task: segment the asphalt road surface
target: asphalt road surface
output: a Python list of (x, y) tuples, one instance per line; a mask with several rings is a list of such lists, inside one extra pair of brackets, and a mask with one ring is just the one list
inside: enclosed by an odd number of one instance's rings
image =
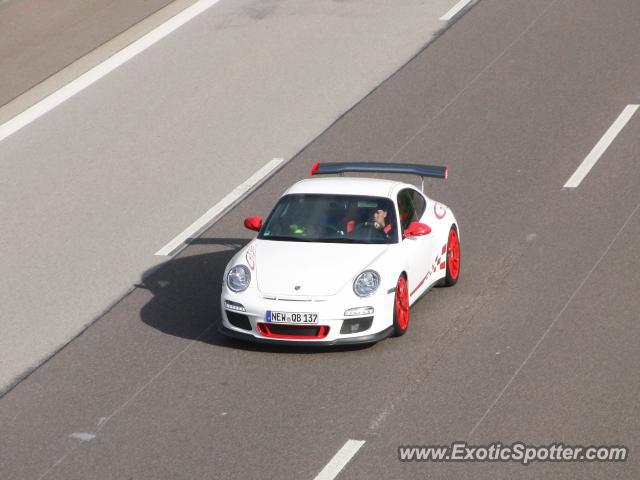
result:
[(0, 258), (0, 329), (0, 392), (64, 345), (132, 288), (142, 272), (167, 260), (154, 254), (275, 156), (288, 160), (428, 43), (447, 23), (438, 18), (454, 4), (454, 0), (408, 0), (398, 7), (382, 0), (370, 2), (223, 0), (49, 112), (0, 141), (0, 244), (3, 254)]
[(0, 0), (0, 30), (2, 37), (0, 44), (0, 67), (3, 73), (0, 77), (0, 106), (5, 104), (117, 35), (166, 5), (171, 0), (87, 0), (72, 2), (64, 0)]
[[(0, 478), (234, 478), (313, 479), (349, 439), (366, 442), (339, 474), (341, 479), (402, 478), (562, 478), (638, 478), (640, 474), (639, 323), (640, 257), (637, 252), (640, 229), (640, 167), (640, 115), (633, 116), (576, 189), (562, 187), (627, 105), (640, 103), (640, 4), (634, 1), (539, 0), (483, 0), (411, 61), (312, 142), (262, 186), (172, 260), (142, 276), (138, 286), (82, 334), (0, 400)], [(456, 287), (434, 289), (412, 308), (409, 334), (368, 347), (317, 350), (254, 346), (227, 340), (216, 333), (222, 270), (233, 252), (252, 237), (241, 222), (248, 214), (265, 214), (287, 186), (305, 176), (316, 159), (448, 163), (449, 181), (428, 183), (429, 194), (453, 208), (461, 225), (462, 274)], [(410, 463), (398, 461), (398, 445), (448, 444), (456, 439), (476, 444), (523, 442), (531, 444), (627, 445), (630, 458), (624, 463)]]

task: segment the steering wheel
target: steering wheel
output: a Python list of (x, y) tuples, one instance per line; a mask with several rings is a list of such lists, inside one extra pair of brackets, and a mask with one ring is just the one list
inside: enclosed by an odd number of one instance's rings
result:
[(374, 222), (369, 221), (363, 222), (356, 225), (352, 233), (360, 234), (360, 236), (365, 236), (369, 238), (373, 238), (377, 237), (386, 238), (387, 236), (383, 229), (378, 229), (374, 227)]
[(326, 233), (331, 234), (333, 235), (338, 234), (342, 235), (344, 233), (335, 226), (331, 224), (323, 224), (321, 225), (317, 225), (318, 228), (323, 230)]

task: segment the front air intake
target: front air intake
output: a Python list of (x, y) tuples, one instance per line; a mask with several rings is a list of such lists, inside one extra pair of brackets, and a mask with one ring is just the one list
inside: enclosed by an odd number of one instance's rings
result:
[(258, 323), (258, 328), (261, 334), (264, 336), (272, 338), (289, 339), (323, 339), (329, 334), (329, 326), (305, 325), (290, 325), (266, 323)]
[(252, 330), (251, 324), (247, 315), (227, 310), (226, 311), (227, 318), (230, 324), (237, 328), (245, 330)]
[(343, 322), (340, 332), (342, 334), (347, 334), (358, 333), (367, 330), (371, 327), (373, 320), (373, 315), (368, 317), (358, 317), (346, 319)]

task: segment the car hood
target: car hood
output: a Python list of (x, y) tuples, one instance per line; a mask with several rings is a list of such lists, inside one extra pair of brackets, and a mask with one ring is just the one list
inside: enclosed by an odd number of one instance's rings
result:
[(252, 245), (255, 250), (255, 268), (258, 290), (265, 295), (286, 296), (326, 296), (336, 294), (359, 273), (386, 251), (389, 245), (321, 243), (293, 242), (268, 240), (256, 240)]

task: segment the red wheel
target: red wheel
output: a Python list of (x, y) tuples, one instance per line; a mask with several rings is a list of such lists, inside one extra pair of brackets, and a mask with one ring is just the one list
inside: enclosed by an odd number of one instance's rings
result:
[(405, 334), (407, 330), (409, 322), (409, 292), (406, 278), (402, 274), (398, 279), (395, 295), (394, 302), (393, 320), (394, 336), (400, 336)]
[(446, 274), (445, 281), (445, 286), (451, 286), (458, 282), (460, 270), (460, 245), (456, 226), (452, 225), (449, 234), (447, 244)]

